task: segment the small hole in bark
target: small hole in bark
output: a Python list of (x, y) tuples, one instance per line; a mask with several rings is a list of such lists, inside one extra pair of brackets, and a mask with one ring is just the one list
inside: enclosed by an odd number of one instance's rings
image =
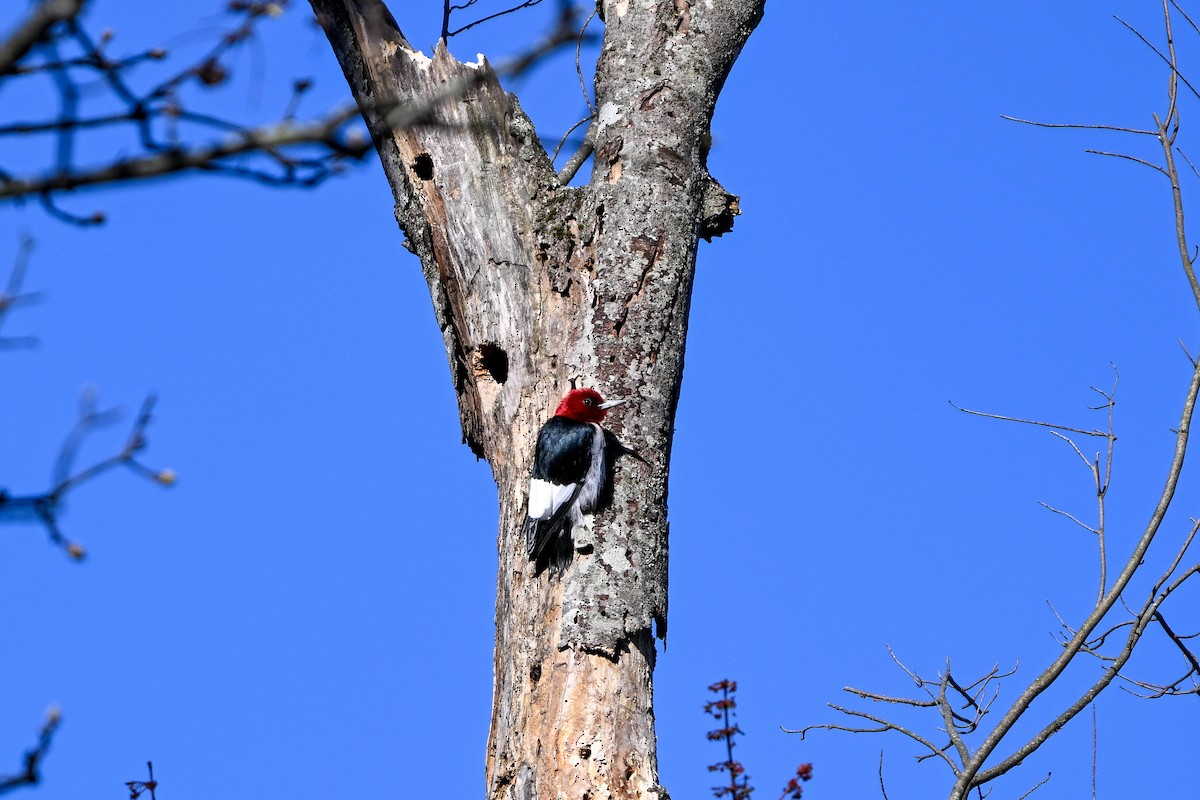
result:
[(481, 377), (485, 374), (498, 384), (504, 384), (508, 378), (509, 360), (505, 350), (497, 344), (489, 342), (481, 344), (476, 350), (475, 357), (476, 374)]
[(541, 669), (540, 665), (533, 665), (530, 670), (530, 677), (531, 681), (536, 682), (540, 679), (541, 675)]
[(635, 768), (631, 766), (626, 768), (625, 773), (625, 780), (630, 780), (635, 776), (636, 772)]
[[(580, 748), (579, 754), (581, 758), (585, 760), (590, 759), (591, 755), (591, 750), (589, 746), (584, 746)], [(584, 797), (586, 798), (587, 794), (585, 793)]]
[(434, 166), (433, 161), (430, 155), (426, 153), (421, 153), (413, 162), (412, 167), (418, 178), (424, 181), (432, 180), (434, 172)]

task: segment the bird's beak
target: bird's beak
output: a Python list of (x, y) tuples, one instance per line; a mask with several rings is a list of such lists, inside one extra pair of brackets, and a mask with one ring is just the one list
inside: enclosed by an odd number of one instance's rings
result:
[(604, 410), (610, 409), (616, 406), (626, 403), (628, 399), (613, 399), (600, 404), (597, 408)]

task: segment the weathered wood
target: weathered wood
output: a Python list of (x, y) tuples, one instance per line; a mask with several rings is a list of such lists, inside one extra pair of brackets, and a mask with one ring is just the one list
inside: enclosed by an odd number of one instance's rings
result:
[[(678, 399), (697, 241), (727, 231), (738, 207), (705, 169), (709, 128), (717, 94), (742, 45), (761, 17), (764, 0), (693, 3), (683, 0), (607, 0), (602, 9), (606, 27), (596, 78), (595, 158), (587, 188), (563, 187), (516, 98), (503, 92), (486, 62), (461, 64), (440, 44), (431, 59), (413, 50), (378, 0), (312, 0), (371, 130), (396, 200), (396, 216), (424, 270), (457, 390), (464, 440), (490, 464), (499, 489), (500, 513), (495, 695), (487, 758), (488, 798), (643, 798), (659, 792), (652, 701), (654, 634), (665, 637), (667, 600), (667, 478), (674, 417)], [(527, 476), (536, 432), (566, 388), (595, 385), (608, 397), (629, 397), (632, 402), (610, 416), (610, 427), (649, 462), (624, 461), (616, 468), (613, 504), (576, 534), (574, 562), (561, 577), (534, 574), (521, 538)]]

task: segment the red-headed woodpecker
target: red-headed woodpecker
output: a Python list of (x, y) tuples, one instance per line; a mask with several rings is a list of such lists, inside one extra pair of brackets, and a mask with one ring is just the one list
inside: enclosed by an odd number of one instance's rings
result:
[(524, 527), (528, 557), (535, 562), (538, 574), (549, 564), (559, 573), (569, 563), (572, 551), (571, 528), (580, 522), (583, 515), (593, 512), (606, 493), (608, 476), (615, 458), (626, 453), (636, 454), (622, 445), (611, 432), (600, 425), (611, 408), (626, 401), (622, 400), (605, 401), (594, 389), (574, 389), (561, 400), (553, 416), (539, 431), (528, 493), (528, 514)]

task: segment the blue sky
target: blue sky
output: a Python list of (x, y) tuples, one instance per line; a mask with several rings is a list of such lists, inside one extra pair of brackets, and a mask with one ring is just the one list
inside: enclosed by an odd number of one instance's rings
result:
[[(713, 128), (712, 173), (743, 202), (734, 233), (701, 247), (671, 476), (670, 640), (655, 680), (661, 779), (675, 797), (705, 797), (721, 748), (706, 741), (705, 686), (726, 676), (740, 682), (740, 755), (762, 797), (772, 799), (800, 761), (816, 764), (807, 797), (876, 797), (879, 749), (893, 799), (947, 792), (949, 775), (903, 739), (820, 733), (803, 742), (778, 730), (834, 720), (842, 686), (909, 693), (885, 646), (922, 674), (934, 675), (949, 655), (958, 675), (1021, 662), (1001, 702), (1055, 656), (1053, 607), (1077, 620), (1095, 592), (1094, 543), (1036, 501), (1091, 515), (1090, 479), (1069, 448), (1043, 431), (965, 417), (946, 402), (1084, 427), (1103, 423), (1087, 408), (1120, 368), (1111, 535), (1117, 549), (1140, 533), (1164, 475), (1189, 371), (1176, 339), (1198, 350), (1197, 317), (1176, 259), (1167, 185), (1147, 169), (1082, 152), (1139, 146), (1108, 134), (1046, 131), (1003, 122), (1000, 116), (1144, 126), (1164, 106), (1162, 65), (1111, 14), (1158, 35), (1154, 3), (1016, 2), (986, 7), (945, 2), (874, 7), (774, 0), (725, 87)], [(170, 491), (116, 473), (75, 494), (63, 524), (91, 553), (82, 565), (67, 561), (32, 524), (0, 527), (0, 637), (8, 651), (0, 691), (0, 773), (29, 745), (51, 702), (65, 715), (37, 797), (117, 797), (152, 758), (166, 797), (471, 797), (480, 794), (491, 690), (496, 504), (490, 472), (461, 444), (452, 388), (419, 265), (402, 247), (379, 164), (371, 160), (314, 192), (288, 192), (206, 177), (79, 194), (63, 204), (82, 214), (102, 207), (111, 221), (91, 231), (61, 225), (35, 207), (0, 206), (0, 253), (15, 253), (22, 231), (38, 240), (28, 284), (45, 298), (10, 318), (5, 334), (36, 333), (39, 349), (2, 352), (0, 483), (14, 493), (42, 491), (85, 384), (131, 415), (149, 390), (161, 397), (146, 460), (180, 474)], [(1137, 701), (1113, 688), (1096, 704), (1100, 795), (1171, 796), (1184, 784), (1199, 728), (1191, 700)], [(298, 5), (235, 62), (232, 86), (200, 102), (249, 121), (277, 115), (296, 76), (317, 80), (305, 108), (315, 114), (348, 96), (327, 45)], [(198, 47), (223, 18), (198, 4), (95, 1), (88, 20), (117, 31), (116, 46)], [(1089, 796), (1093, 730), (1084, 718), (1024, 764), (995, 796), (1016, 797), (1052, 771), (1044, 796)], [(516, 87), (539, 128), (552, 138), (583, 115), (570, 57), (562, 56)], [(461, 58), (509, 52), (534, 23), (482, 29), (451, 48)], [(394, 12), (412, 42), (426, 46), (437, 36), (436, 2)], [(1155, 643), (1133, 665), (1139, 678), (1175, 678), (1183, 663)], [(1165, 533), (1177, 536), (1200, 509), (1200, 495), (1187, 470)], [(43, 165), (33, 144), (2, 141), (0, 162)], [(1200, 605), (1195, 587), (1175, 600), (1177, 626), (1192, 632)], [(123, 427), (94, 438), (84, 455), (100, 458), (119, 446)], [(33, 115), (39, 97), (5, 87), (9, 107)], [(1177, 31), (1185, 64), (1200, 64), (1197, 35)], [(1069, 693), (1051, 692), (1033, 708), (1042, 722)], [(1186, 103), (1182, 147), (1200, 136)], [(1098, 667), (1075, 667), (1076, 690)]]

